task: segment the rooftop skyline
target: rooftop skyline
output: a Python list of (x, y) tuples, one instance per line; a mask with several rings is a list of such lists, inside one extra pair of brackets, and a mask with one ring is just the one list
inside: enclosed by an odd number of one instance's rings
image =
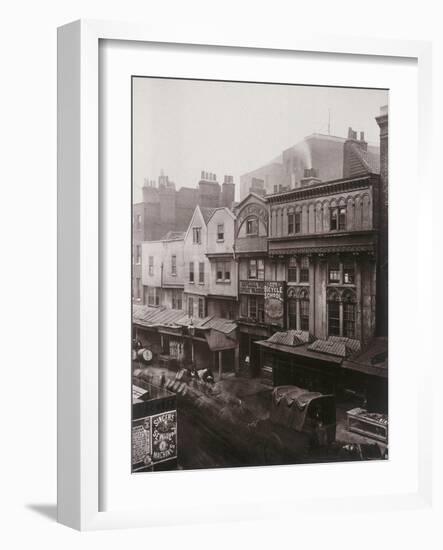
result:
[(156, 181), (162, 170), (178, 187), (196, 187), (202, 170), (215, 173), (220, 184), (225, 174), (233, 175), (238, 197), (240, 176), (275, 159), (286, 149), (294, 145), (313, 133), (318, 133), (345, 138), (349, 127), (365, 133), (365, 138), (369, 143), (379, 144), (379, 129), (375, 119), (382, 105), (388, 104), (388, 92), (383, 90), (244, 83), (146, 78), (135, 78), (133, 84), (133, 122), (134, 202), (141, 200), (141, 191), (145, 178)]

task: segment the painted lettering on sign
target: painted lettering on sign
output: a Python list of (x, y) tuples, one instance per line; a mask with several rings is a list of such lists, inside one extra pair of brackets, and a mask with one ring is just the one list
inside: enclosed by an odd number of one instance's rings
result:
[(277, 324), (284, 327), (284, 299), (285, 283), (281, 281), (266, 281), (264, 284), (265, 317), (266, 322), (273, 324)]
[(152, 460), (154, 463), (175, 458), (177, 455), (177, 416), (176, 411), (167, 412), (152, 416)]
[(151, 417), (144, 417), (133, 422), (132, 433), (132, 465), (142, 464), (147, 465), (152, 462), (151, 456), (152, 450), (151, 439)]

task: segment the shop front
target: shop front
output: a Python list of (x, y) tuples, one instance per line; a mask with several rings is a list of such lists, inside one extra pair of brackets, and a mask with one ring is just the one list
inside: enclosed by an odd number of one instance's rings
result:
[(328, 394), (336, 394), (339, 385), (341, 358), (315, 352), (308, 351), (306, 343), (293, 348), (280, 344), (265, 341), (261, 341), (256, 344), (260, 349), (262, 369), (263, 375), (269, 378), (274, 386), (294, 385), (312, 391)]

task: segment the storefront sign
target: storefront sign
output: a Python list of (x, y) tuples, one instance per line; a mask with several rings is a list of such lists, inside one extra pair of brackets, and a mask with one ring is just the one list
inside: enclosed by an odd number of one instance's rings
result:
[(244, 294), (263, 295), (264, 291), (264, 281), (252, 280), (239, 280), (239, 293)]
[(285, 283), (281, 281), (266, 281), (264, 284), (264, 298), (265, 320), (266, 323), (284, 326), (284, 299)]
[(177, 456), (177, 414), (175, 410), (152, 416), (152, 461), (155, 463), (160, 462), (174, 458)]
[(168, 412), (142, 418), (133, 421), (132, 430), (132, 465), (137, 469), (157, 463), (172, 459), (177, 457), (177, 415), (176, 411), (170, 411)]

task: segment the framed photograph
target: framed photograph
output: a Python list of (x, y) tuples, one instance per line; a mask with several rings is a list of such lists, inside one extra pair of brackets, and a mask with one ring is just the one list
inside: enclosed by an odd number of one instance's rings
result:
[(281, 41), (248, 35), (248, 39), (189, 37), (128, 24), (80, 21), (58, 29), (59, 298), (58, 471), (59, 521), (78, 530), (280, 517), (331, 509), (343, 513), (357, 506), (366, 511), (430, 506), (432, 485), (429, 387), (432, 361), (430, 350), (424, 350), (423, 302), (431, 297), (423, 268), (432, 253), (426, 241), (424, 195), (415, 193), (417, 182), (425, 189), (428, 178), (430, 47), (427, 43), (302, 36)]

